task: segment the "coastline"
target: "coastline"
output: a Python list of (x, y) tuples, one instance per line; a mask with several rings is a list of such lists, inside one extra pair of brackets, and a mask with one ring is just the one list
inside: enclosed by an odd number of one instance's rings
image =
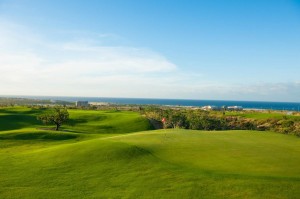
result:
[(141, 98), (119, 98), (97, 97), (75, 97), (53, 96), (12, 96), (6, 95), (8, 96), (0, 96), (0, 98), (21, 98), (37, 100), (63, 101), (73, 103), (77, 101), (86, 101), (96, 103), (123, 105), (158, 105), (162, 106), (183, 107), (197, 108), (205, 106), (214, 106), (218, 107), (227, 106), (241, 106), (245, 110), (258, 110), (256, 111), (265, 110), (292, 111), (300, 111), (300, 102), (273, 102), (247, 101), (225, 100), (205, 100), (183, 99), (163, 99)]

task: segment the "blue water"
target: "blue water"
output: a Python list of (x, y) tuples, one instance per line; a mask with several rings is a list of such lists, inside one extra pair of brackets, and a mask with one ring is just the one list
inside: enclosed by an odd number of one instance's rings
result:
[(8, 97), (21, 97), (35, 99), (43, 99), (60, 100), (73, 102), (78, 101), (101, 102), (113, 103), (120, 104), (138, 104), (143, 105), (147, 104), (152, 105), (168, 105), (191, 106), (204, 106), (208, 105), (221, 106), (242, 106), (243, 108), (260, 109), (284, 110), (295, 111), (300, 111), (300, 103), (292, 102), (271, 102), (249, 101), (234, 101), (212, 100), (197, 100), (175, 99), (157, 99), (135, 98), (117, 98), (95, 97), (67, 97), (55, 96), (51, 97), (47, 96), (5, 96)]

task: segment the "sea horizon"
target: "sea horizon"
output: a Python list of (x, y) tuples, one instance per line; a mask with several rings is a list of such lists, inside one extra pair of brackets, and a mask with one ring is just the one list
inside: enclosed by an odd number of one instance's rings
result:
[(15, 98), (26, 98), (31, 99), (50, 100), (54, 100), (59, 101), (57, 100), (72, 102), (80, 101), (97, 102), (102, 102), (116, 104), (123, 104), (134, 105), (132, 104), (141, 105), (154, 105), (187, 106), (191, 106), (195, 107), (212, 105), (210, 106), (241, 106), (246, 109), (260, 109), (275, 110), (296, 111), (300, 111), (300, 102), (287, 102), (265, 101), (261, 101), (239, 100), (218, 100), (196, 99), (179, 99), (169, 98), (171, 99), (163, 98), (139, 98), (135, 97), (131, 98), (127, 97), (94, 97), (72, 96), (45, 96), (23, 95), (0, 95), (0, 97)]

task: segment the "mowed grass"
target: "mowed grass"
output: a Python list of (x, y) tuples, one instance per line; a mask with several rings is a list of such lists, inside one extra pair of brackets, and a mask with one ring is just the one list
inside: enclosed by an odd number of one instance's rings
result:
[[(70, 117), (69, 121), (61, 127), (61, 130), (65, 132), (69, 132), (89, 134), (119, 134), (140, 131), (144, 130), (148, 130), (152, 128), (146, 118), (141, 117), (138, 113), (127, 111), (105, 111), (83, 110), (73, 110), (68, 110)], [(18, 130), (22, 129), (29, 128), (33, 130), (37, 128), (44, 128), (41, 122), (36, 119), (38, 115), (42, 114), (46, 112), (46, 110), (33, 109), (24, 107), (15, 107), (13, 108), (0, 108), (0, 131)], [(52, 126), (46, 126), (48, 128)]]
[[(150, 131), (147, 121), (136, 113), (126, 112), (79, 111), (73, 109), (70, 113), (71, 118), (81, 120), (81, 123), (66, 126), (64, 130), (69, 130), (59, 132), (36, 130), (29, 125), (19, 129), (7, 130), (0, 132), (0, 198), (299, 198), (300, 192), (300, 141), (299, 137), (268, 132), (244, 131), (217, 131), (213, 132), (182, 130), (175, 129)], [(105, 132), (100, 126), (105, 124), (113, 126), (114, 131)], [(29, 114), (28, 110), (23, 110), (24, 114)], [(125, 129), (124, 134), (121, 129), (123, 125)], [(32, 126), (41, 127), (37, 123)], [(119, 127), (114, 127), (115, 122)]]
[(152, 129), (151, 125), (149, 123), (145, 118), (141, 117), (138, 113), (126, 111), (104, 111), (82, 110), (69, 110), (70, 120), (64, 129), (76, 132), (76, 131), (81, 132), (87, 133), (106, 134), (121, 134), (125, 133), (141, 131), (145, 130)]

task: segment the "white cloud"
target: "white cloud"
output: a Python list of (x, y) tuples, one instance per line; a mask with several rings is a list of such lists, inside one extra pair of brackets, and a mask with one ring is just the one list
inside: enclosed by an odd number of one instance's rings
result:
[[(124, 92), (124, 85), (138, 87), (138, 82), (133, 83), (132, 78), (139, 76), (155, 75), (176, 72), (177, 66), (158, 53), (147, 49), (119, 46), (104, 46), (94, 45), (93, 42), (74, 41), (70, 42), (53, 42), (44, 40), (24, 27), (10, 23), (1, 21), (0, 22), (0, 85), (1, 83), (0, 92), (6, 94), (45, 94), (54, 95), (58, 94), (71, 95), (82, 95), (82, 93), (92, 95), (96, 92), (107, 91), (102, 95), (112, 95), (121, 91)], [(100, 35), (102, 39), (110, 35)], [(145, 88), (140, 87), (136, 94)], [(76, 89), (79, 87), (83, 88), (80, 90)], [(139, 80), (143, 83), (143, 78)]]
[[(300, 83), (267, 83), (235, 84), (215, 81), (213, 77), (204, 76), (205, 72), (189, 71), (177, 66), (161, 54), (145, 48), (111, 45), (103, 45), (112, 37), (118, 36), (110, 34), (82, 34), (77, 41), (74, 37), (68, 41), (55, 41), (43, 38), (40, 34), (32, 32), (29, 28), (0, 19), (0, 94), (5, 95), (54, 95), (73, 96), (142, 97), (167, 98), (221, 99), (252, 100), (269, 100), (294, 101), (300, 98)], [(92, 38), (83, 38), (89, 35)]]

